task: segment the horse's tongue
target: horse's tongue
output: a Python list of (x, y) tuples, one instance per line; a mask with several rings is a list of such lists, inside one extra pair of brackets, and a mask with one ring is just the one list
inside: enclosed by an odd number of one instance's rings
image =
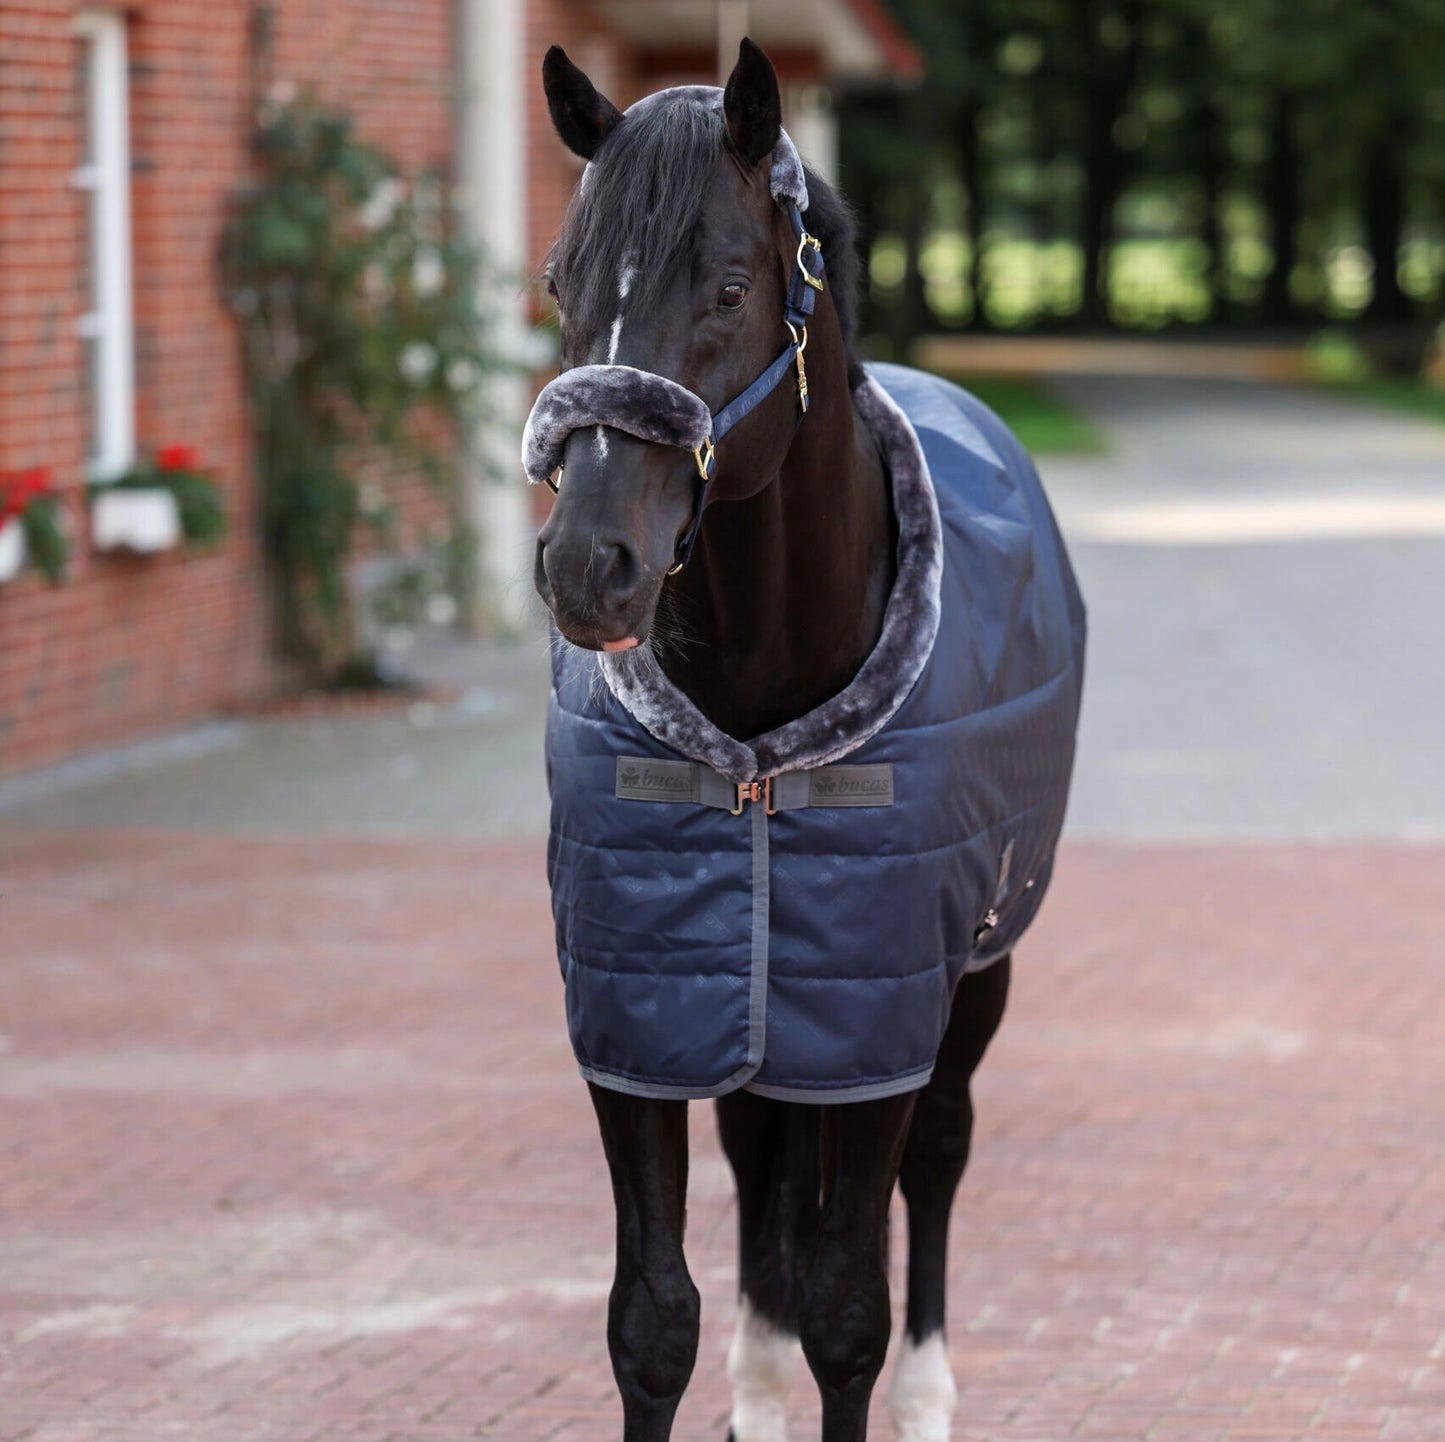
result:
[(605, 652), (619, 652), (633, 649), (639, 645), (638, 638), (629, 636), (616, 641), (604, 641), (602, 648)]

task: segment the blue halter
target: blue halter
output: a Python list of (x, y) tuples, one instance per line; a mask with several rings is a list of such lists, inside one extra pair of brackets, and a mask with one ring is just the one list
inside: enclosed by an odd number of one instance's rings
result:
[(719, 440), (776, 389), (789, 369), (796, 363), (800, 417), (808, 411), (809, 397), (804, 358), (807, 341), (807, 324), (814, 311), (816, 293), (823, 290), (824, 261), (820, 242), (806, 231), (798, 205), (790, 204), (789, 215), (798, 240), (795, 262), (786, 293), (784, 319), (792, 336), (791, 342), (747, 388), (712, 415), (710, 435), (694, 449), (698, 475), (692, 520), (677, 545), (674, 564), (668, 574), (676, 574), (690, 559), (699, 533)]
[(779, 386), (784, 376), (796, 365), (800, 417), (808, 410), (809, 398), (804, 356), (817, 293), (823, 290), (824, 262), (820, 242), (806, 231), (797, 202), (789, 201), (788, 213), (799, 242), (785, 296), (784, 319), (792, 339), (774, 361), (745, 389), (715, 413), (693, 391), (657, 373), (613, 364), (576, 366), (553, 379), (537, 397), (523, 434), (523, 466), (529, 478), (557, 490), (564, 447), (571, 432), (588, 425), (612, 426), (648, 442), (673, 445), (693, 451), (698, 479), (688, 527), (677, 542), (670, 574), (676, 574), (691, 557), (699, 532), (720, 440)]

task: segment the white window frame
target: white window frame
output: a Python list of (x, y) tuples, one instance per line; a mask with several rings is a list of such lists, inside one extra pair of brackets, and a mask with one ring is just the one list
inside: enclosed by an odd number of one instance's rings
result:
[(130, 187), (129, 86), (126, 19), (118, 10), (83, 10), (74, 21), (74, 33), (88, 51), (84, 108), (90, 129), (88, 158), (74, 172), (73, 185), (87, 196), (86, 230), (90, 252), (91, 292), (88, 310), (77, 319), (78, 335), (95, 343), (91, 378), (91, 437), (88, 469), (92, 480), (110, 480), (131, 468), (135, 459), (135, 406), (133, 288)]

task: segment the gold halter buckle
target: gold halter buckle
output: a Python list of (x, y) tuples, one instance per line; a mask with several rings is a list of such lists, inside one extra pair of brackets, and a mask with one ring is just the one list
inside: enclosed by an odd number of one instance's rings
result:
[(694, 449), (694, 454), (700, 478), (706, 483), (710, 478), (710, 473), (715, 457), (715, 445), (710, 436)]
[(818, 239), (803, 231), (800, 238), (796, 256), (796, 265), (807, 285), (819, 291), (824, 290), (824, 282), (820, 279), (814, 277), (809, 271), (803, 260), (803, 253), (805, 248), (811, 248), (816, 252), (821, 253), (821, 244)]

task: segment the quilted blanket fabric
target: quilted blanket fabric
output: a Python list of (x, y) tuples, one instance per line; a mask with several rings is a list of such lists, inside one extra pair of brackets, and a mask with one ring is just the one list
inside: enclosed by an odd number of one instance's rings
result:
[(1072, 570), (1033, 465), (998, 419), (965, 391), (924, 373), (877, 365), (854, 397), (888, 460), (899, 532), (898, 572), (878, 646), (849, 687), (813, 712), (766, 736), (744, 740), (720, 734), (645, 656), (556, 650), (546, 736), (552, 819), (547, 861), (571, 1040), (584, 1076), (602, 1085), (651, 1097), (707, 1097), (745, 1086), (769, 1096), (814, 1102), (860, 1100), (920, 1087), (929, 1078), (959, 977), (1008, 953), (1034, 917), (1046, 891), (1067, 800), (1082, 682), (1086, 616)]

